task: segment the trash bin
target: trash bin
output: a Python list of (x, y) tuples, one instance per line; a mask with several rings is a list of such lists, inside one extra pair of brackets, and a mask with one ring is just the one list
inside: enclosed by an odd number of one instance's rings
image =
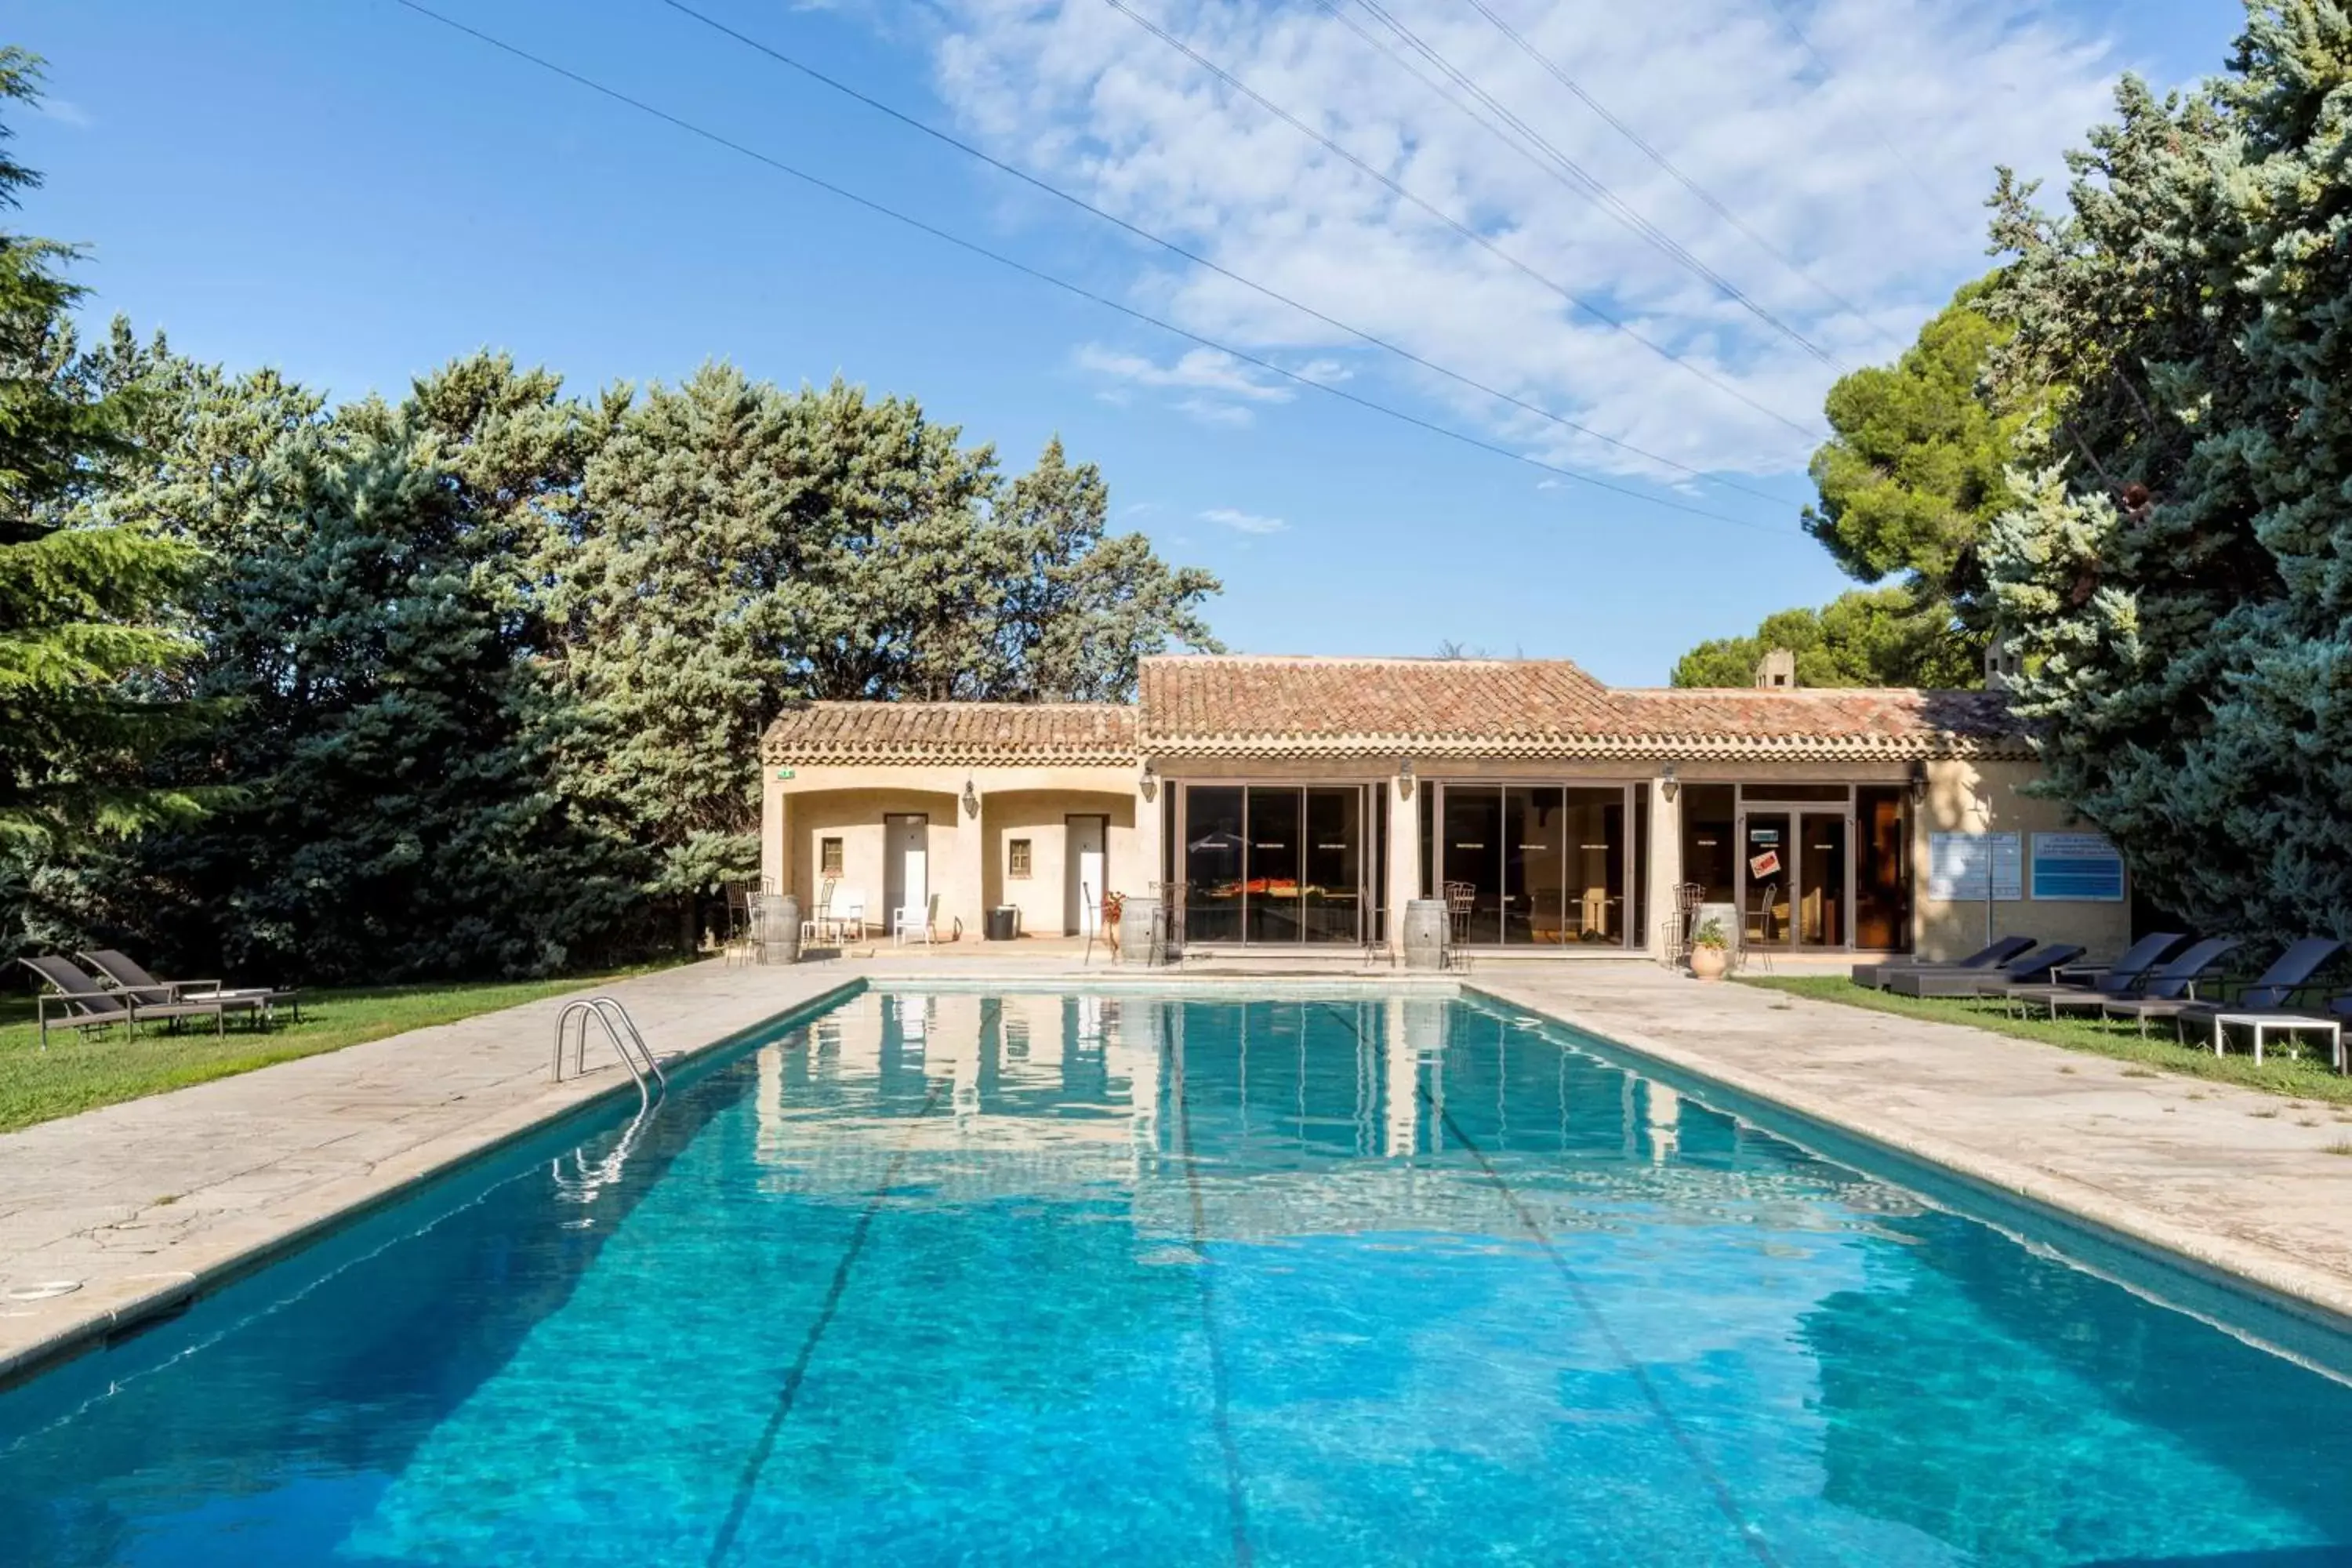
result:
[(1003, 942), (1014, 940), (1018, 934), (1019, 909), (1014, 906), (998, 906), (987, 910), (984, 919), (984, 939), (992, 942)]

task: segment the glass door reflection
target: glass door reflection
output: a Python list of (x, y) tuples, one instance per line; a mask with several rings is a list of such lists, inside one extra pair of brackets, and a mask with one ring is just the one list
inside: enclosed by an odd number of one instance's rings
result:
[(1807, 812), (1801, 814), (1795, 938), (1800, 945), (1843, 946), (1846, 943), (1846, 877), (1848, 856), (1848, 820), (1843, 813)]
[(1243, 932), (1244, 843), (1244, 790), (1232, 786), (1191, 786), (1186, 789), (1184, 857), (1186, 941), (1201, 942), (1239, 942)]
[(1791, 923), (1791, 816), (1789, 812), (1757, 811), (1746, 815), (1741, 836), (1744, 940), (1752, 946), (1782, 946), (1790, 942)]
[(1251, 787), (1247, 792), (1245, 893), (1245, 940), (1252, 942), (1295, 943), (1302, 940), (1300, 921), (1302, 843), (1301, 791), (1295, 787)]
[(1302, 939), (1310, 942), (1353, 943), (1361, 941), (1364, 790), (1360, 784), (1343, 787), (1307, 788), (1305, 792), (1305, 871), (1298, 910)]
[(1506, 891), (1502, 879), (1503, 792), (1499, 786), (1448, 785), (1444, 789), (1440, 846), (1444, 893), (1454, 926), (1454, 940), (1459, 943), (1492, 945), (1500, 942)]
[(1512, 787), (1505, 790), (1501, 836), (1503, 868), (1502, 941), (1507, 944), (1528, 943), (1556, 946), (1569, 940), (1566, 926), (1566, 816), (1563, 789)]

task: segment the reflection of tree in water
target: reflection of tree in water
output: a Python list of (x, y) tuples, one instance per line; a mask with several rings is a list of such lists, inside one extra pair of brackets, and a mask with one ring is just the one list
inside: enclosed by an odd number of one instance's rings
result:
[(1897, 1223), (1916, 1245), (1878, 1249), (1873, 1289), (1833, 1295), (1803, 1320), (1802, 1336), (1819, 1363), (1827, 1498), (1854, 1510), (1908, 1524), (1990, 1563), (2090, 1563), (2325, 1541), (2352, 1542), (2352, 1391), (2060, 1262), (2030, 1256), (1995, 1231), (1947, 1215)]

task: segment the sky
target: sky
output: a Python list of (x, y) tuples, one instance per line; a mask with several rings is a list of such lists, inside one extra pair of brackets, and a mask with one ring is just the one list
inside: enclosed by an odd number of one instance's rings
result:
[[(713, 359), (787, 385), (834, 378), (911, 397), (1020, 471), (1054, 434), (1110, 482), (1114, 525), (1223, 579), (1210, 622), (1236, 651), (1419, 655), (1450, 642), (1496, 654), (1571, 658), (1617, 684), (1661, 684), (1687, 647), (1852, 586), (1797, 525), (1825, 390), (1844, 371), (1892, 359), (1958, 285), (1986, 268), (1980, 202), (2000, 163), (2063, 187), (2063, 153), (2104, 115), (2121, 71), (2179, 86), (2221, 68), (2242, 13), (2234, 0), (418, 0), (450, 18), (644, 105), (601, 94), (391, 0), (18, 0), (0, 37), (47, 57), (47, 103), (15, 116), (17, 155), (47, 176), (14, 222), (85, 247), (89, 307), (237, 370), (268, 364), (340, 398), (402, 391), (414, 374), (485, 345), (560, 371), (573, 391), (678, 378)], [(1130, 226), (1126, 230), (818, 82), (793, 60)], [(782, 172), (780, 163), (969, 243), (961, 247)]]

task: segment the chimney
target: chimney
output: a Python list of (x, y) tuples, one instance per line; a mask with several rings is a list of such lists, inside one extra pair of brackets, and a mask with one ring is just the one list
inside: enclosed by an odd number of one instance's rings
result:
[(1755, 683), (1759, 689), (1791, 689), (1797, 686), (1795, 654), (1787, 648), (1774, 647), (1764, 654), (1756, 669)]
[(1984, 658), (1984, 685), (1989, 691), (2005, 692), (2010, 689), (2016, 676), (2021, 672), (2021, 660), (2009, 647), (2004, 634), (1996, 629), (1989, 641)]

